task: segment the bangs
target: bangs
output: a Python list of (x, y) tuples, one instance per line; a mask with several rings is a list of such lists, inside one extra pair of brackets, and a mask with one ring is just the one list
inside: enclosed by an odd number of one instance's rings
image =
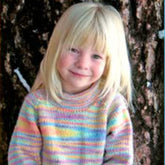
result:
[(92, 28), (92, 27), (89, 29), (84, 29), (86, 30), (82, 32), (77, 34), (77, 36), (73, 42), (72, 41), (73, 45), (73, 46), (80, 47), (80, 48), (83, 47), (90, 47), (94, 50), (100, 52), (104, 54), (107, 54), (106, 38), (104, 34), (101, 31), (100, 33), (100, 29), (96, 28)]
[(86, 18), (85, 18), (75, 24), (74, 27), (70, 28), (70, 29), (65, 38), (64, 45), (65, 49), (67, 47), (75, 47), (79, 48), (90, 47), (94, 50), (95, 50), (104, 54), (107, 55), (108, 51), (107, 35), (106, 35), (105, 31), (106, 31), (102, 24), (102, 21), (100, 24), (100, 20), (97, 19), (97, 17), (89, 18), (90, 17)]

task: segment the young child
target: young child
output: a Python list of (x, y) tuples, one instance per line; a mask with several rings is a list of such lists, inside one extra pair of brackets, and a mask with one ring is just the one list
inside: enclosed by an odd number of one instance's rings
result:
[(52, 164), (59, 165), (119, 165), (131, 165), (133, 162), (133, 132), (128, 107), (131, 102), (131, 73), (122, 21), (120, 15), (113, 7), (95, 3), (84, 2), (72, 6), (65, 12), (57, 24), (51, 37), (46, 54), (41, 63), (39, 72), (30, 93), (25, 97), (10, 144), (8, 155), (8, 159), (9, 165), (20, 165), (24, 164), (33, 165), (48, 165)]

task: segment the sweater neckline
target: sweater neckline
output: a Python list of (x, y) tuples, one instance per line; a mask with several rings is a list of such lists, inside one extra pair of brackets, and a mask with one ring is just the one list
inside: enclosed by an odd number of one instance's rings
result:
[(98, 83), (94, 83), (91, 87), (84, 91), (79, 93), (75, 94), (64, 93), (64, 95), (62, 101), (59, 103), (57, 103), (53, 101), (50, 101), (61, 109), (59, 110), (83, 110), (87, 108), (87, 107), (95, 102), (98, 97), (99, 93), (99, 85)]

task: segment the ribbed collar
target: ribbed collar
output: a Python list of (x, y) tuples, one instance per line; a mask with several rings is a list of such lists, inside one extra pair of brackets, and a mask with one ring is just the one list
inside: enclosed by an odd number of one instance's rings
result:
[(55, 104), (62, 110), (70, 110), (68, 111), (72, 110), (77, 111), (86, 109), (87, 107), (95, 102), (98, 97), (99, 93), (99, 85), (100, 84), (96, 83), (94, 84), (88, 89), (80, 93), (76, 94), (72, 94), (64, 93), (64, 98), (63, 98), (61, 103), (60, 104), (56, 103)]
[(57, 110), (61, 112), (70, 112), (81, 111), (85, 110), (91, 105), (97, 102), (100, 91), (99, 87), (99, 83), (98, 82), (94, 84), (91, 87), (84, 91), (80, 93), (76, 94), (74, 94), (64, 93), (64, 96), (61, 102), (59, 103), (56, 102), (50, 95), (48, 96), (46, 91), (44, 90), (46, 89), (41, 89), (35, 92), (34, 91), (35, 98), (36, 96), (38, 100), (43, 101), (47, 100), (46, 102), (51, 105), (48, 106), (53, 106), (55, 110)]

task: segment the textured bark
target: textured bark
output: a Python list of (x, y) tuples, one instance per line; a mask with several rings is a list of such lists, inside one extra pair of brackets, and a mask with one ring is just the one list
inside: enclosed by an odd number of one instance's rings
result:
[[(121, 13), (124, 23), (132, 65), (133, 80), (135, 89), (135, 94), (134, 101), (135, 113), (131, 112), (134, 129), (134, 144), (135, 156), (134, 165), (159, 165), (163, 164), (163, 146), (164, 142), (163, 127), (163, 111), (164, 103), (163, 96), (164, 70), (163, 72), (164, 62), (163, 51), (164, 39), (158, 38), (158, 32), (163, 29), (163, 0), (109, 0), (107, 3), (116, 7)], [(15, 1), (9, 0), (1, 0), (2, 7), (1, 20), (2, 25), (0, 29), (2, 32), (2, 41), (0, 37), (1, 48), (0, 71), (0, 82), (1, 86), (0, 91), (1, 100), (0, 105), (0, 112), (2, 117), (0, 119), (0, 132), (2, 136), (0, 136), (0, 164), (7, 165), (7, 152), (10, 139), (23, 99), (29, 90), (27, 85), (31, 86), (37, 73), (41, 59), (45, 53), (49, 39), (55, 24), (65, 9), (69, 7), (71, 4), (81, 2), (77, 0), (73, 1), (69, 0), (19, 0)], [(21, 81), (20, 74), (26, 80), (27, 84)]]
[(122, 12), (124, 16), (124, 20), (126, 27), (128, 43), (130, 50), (130, 54), (132, 59), (133, 69), (133, 77), (136, 94), (134, 101), (136, 112), (135, 114), (132, 114), (132, 119), (134, 124), (135, 156), (135, 164), (145, 164), (143, 165), (155, 164), (153, 165), (163, 164), (163, 105), (163, 80), (163, 65), (163, 44), (164, 40), (160, 40), (158, 37), (158, 31), (163, 28), (163, 1), (139, 0), (133, 0), (131, 1), (124, 1), (123, 6)]

